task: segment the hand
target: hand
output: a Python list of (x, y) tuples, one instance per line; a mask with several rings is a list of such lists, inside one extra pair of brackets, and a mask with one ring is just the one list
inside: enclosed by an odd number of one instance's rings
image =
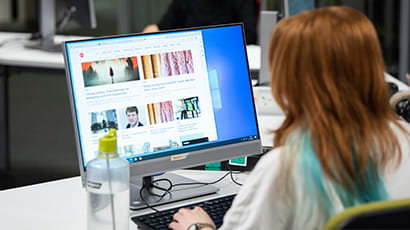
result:
[(159, 31), (159, 29), (158, 25), (154, 24), (153, 24), (146, 26), (143, 30), (142, 32), (144, 33), (157, 32)]
[(212, 220), (208, 214), (200, 207), (196, 207), (193, 209), (179, 209), (179, 211), (173, 215), (173, 222), (170, 223), (168, 227), (175, 230), (187, 230), (189, 226), (195, 223), (207, 223), (211, 224), (215, 226)]

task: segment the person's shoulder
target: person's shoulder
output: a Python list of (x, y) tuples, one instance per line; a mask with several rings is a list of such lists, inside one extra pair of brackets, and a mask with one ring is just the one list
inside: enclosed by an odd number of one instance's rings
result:
[(285, 148), (283, 147), (277, 147), (275, 148), (274, 148), (262, 156), (261, 159), (265, 159), (265, 161), (268, 160), (276, 160), (280, 158), (280, 157), (283, 153)]
[(276, 147), (278, 148), (274, 148), (265, 154), (260, 158), (253, 171), (255, 171), (254, 173), (258, 172), (259, 171), (263, 173), (267, 172), (265, 171), (275, 170), (276, 172), (277, 167), (280, 163), (282, 154), (284, 154), (284, 148), (282, 147)]
[(402, 129), (400, 129), (396, 126), (394, 126), (392, 127), (394, 131), (399, 138), (404, 137), (405, 137), (405, 139), (409, 140), (410, 130), (410, 123), (409, 123), (402, 119), (398, 120), (398, 123)]
[(395, 131), (399, 134), (396, 135), (399, 135), (399, 140), (402, 145), (406, 145), (408, 150), (410, 150), (410, 123), (405, 121), (406, 120), (400, 120), (399, 123), (404, 130), (405, 131)]

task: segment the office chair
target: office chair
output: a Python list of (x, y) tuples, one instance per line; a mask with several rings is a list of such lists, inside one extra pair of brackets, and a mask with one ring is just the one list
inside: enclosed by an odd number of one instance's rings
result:
[(401, 117), (408, 122), (410, 122), (410, 90), (403, 90), (405, 91), (400, 91), (392, 95), (389, 102), (394, 111)]
[(379, 201), (368, 203), (345, 209), (345, 210), (329, 219), (324, 228), (324, 230), (332, 230), (365, 229), (410, 229), (410, 199), (402, 199), (398, 200)]

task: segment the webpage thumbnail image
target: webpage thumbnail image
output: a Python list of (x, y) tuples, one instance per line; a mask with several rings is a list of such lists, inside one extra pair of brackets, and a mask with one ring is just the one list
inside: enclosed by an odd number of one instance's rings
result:
[(176, 118), (177, 120), (181, 120), (195, 118), (200, 117), (201, 113), (201, 111), (199, 105), (198, 97), (189, 97), (191, 98), (187, 98), (179, 99), (176, 104)]
[(138, 80), (140, 79), (139, 72), (139, 68), (138, 61), (137, 57), (127, 57), (123, 58), (116, 58), (118, 59), (105, 60), (81, 63), (82, 70), (84, 82), (85, 87), (113, 84), (122, 82)]
[(138, 143), (126, 145), (123, 146), (123, 152), (119, 155), (124, 156), (143, 155), (143, 154), (155, 152), (162, 150), (170, 149), (180, 147), (179, 140), (174, 137), (170, 137), (167, 135), (156, 135), (158, 136), (154, 139), (156, 140), (147, 141), (142, 143)]
[(112, 110), (108, 110), (96, 112), (92, 112), (90, 113), (91, 119), (91, 125), (90, 129), (93, 134), (104, 133), (109, 131), (109, 129), (118, 129), (118, 123), (117, 119), (116, 110), (114, 109), (110, 109)]
[(179, 99), (175, 101), (175, 113), (174, 110), (173, 102), (171, 101), (160, 102), (158, 103), (147, 104), (147, 108), (149, 119), (150, 126), (151, 125), (157, 124), (161, 123), (170, 122), (177, 120), (181, 120), (195, 118), (200, 117), (201, 113), (198, 97), (191, 97), (187, 98)]
[(134, 128), (143, 127), (147, 125), (146, 116), (145, 105), (131, 105), (123, 108), (119, 108), (118, 111), (119, 112), (118, 117), (119, 129), (129, 129)]
[(166, 101), (162, 102), (149, 104), (147, 104), (148, 118), (149, 116), (149, 122), (151, 125), (168, 122), (171, 122), (175, 120), (173, 105), (172, 101)]
[(143, 69), (144, 79), (160, 78), (161, 77), (182, 75), (183, 74), (189, 74), (194, 73), (193, 61), (192, 54), (192, 50), (185, 50), (181, 51), (168, 52), (159, 54), (145, 55), (141, 56), (142, 67)]

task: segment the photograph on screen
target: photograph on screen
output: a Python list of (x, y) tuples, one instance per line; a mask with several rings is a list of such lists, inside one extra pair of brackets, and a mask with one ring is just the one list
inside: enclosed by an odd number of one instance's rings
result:
[(112, 110), (108, 110), (96, 112), (92, 112), (90, 113), (91, 119), (91, 125), (90, 127), (93, 134), (108, 132), (110, 128), (111, 129), (118, 129), (118, 125), (116, 111), (115, 109), (110, 109)]
[(140, 79), (138, 61), (137, 57), (127, 57), (123, 58), (120, 58), (108, 60), (95, 61), (89, 62), (85, 62), (81, 63), (82, 70), (85, 88), (86, 87), (104, 85), (124, 82), (138, 80)]
[(146, 153), (152, 152), (151, 145), (147, 140), (146, 142), (138, 143), (134, 143), (122, 146), (122, 150), (120, 154), (121, 156), (126, 157), (136, 155), (138, 154), (139, 155)]
[(190, 98), (185, 98), (177, 100), (175, 104), (175, 109), (176, 119), (179, 120), (190, 119), (200, 117), (201, 113), (201, 111), (199, 105), (198, 97), (188, 97)]
[(117, 109), (119, 113), (118, 116), (119, 129), (129, 129), (134, 128), (143, 127), (147, 125), (146, 110), (145, 111), (146, 106), (144, 105), (129, 105), (129, 106)]
[(149, 122), (151, 125), (168, 122), (171, 122), (175, 120), (173, 105), (172, 101), (166, 101), (162, 102), (149, 104), (147, 104), (148, 118), (149, 116)]
[(162, 150), (174, 148), (179, 147), (179, 145), (177, 141), (170, 139), (169, 139), (167, 143), (163, 145), (158, 145), (153, 147), (153, 152)]
[(189, 74), (194, 73), (194, 70), (191, 50), (185, 50), (179, 51), (169, 52), (157, 54), (145, 55), (141, 56), (142, 67), (143, 69), (144, 79), (161, 78), (159, 77), (175, 76), (185, 74)]

